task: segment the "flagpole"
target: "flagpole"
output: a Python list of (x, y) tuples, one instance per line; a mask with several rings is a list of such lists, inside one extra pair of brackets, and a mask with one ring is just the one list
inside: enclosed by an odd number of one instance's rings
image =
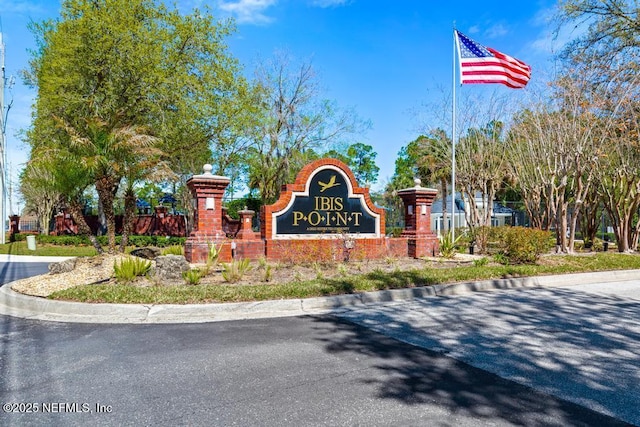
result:
[[(451, 225), (450, 230), (452, 243), (455, 240), (455, 187), (456, 165), (456, 159), (455, 155), (456, 149), (456, 57), (457, 53), (456, 46), (457, 41), (456, 38), (455, 21), (453, 34), (454, 38), (453, 43), (453, 74), (452, 119), (452, 161), (451, 184)], [(444, 200), (443, 205), (447, 202)]]

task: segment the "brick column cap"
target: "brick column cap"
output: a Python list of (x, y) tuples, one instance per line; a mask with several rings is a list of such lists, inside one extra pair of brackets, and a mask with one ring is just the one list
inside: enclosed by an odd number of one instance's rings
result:
[(203, 174), (194, 175), (188, 180), (198, 180), (196, 181), (205, 180), (212, 180), (225, 182), (230, 183), (230, 178), (225, 176), (217, 175), (212, 174), (211, 172), (213, 168), (211, 164), (205, 164), (203, 167)]
[(437, 190), (435, 189), (423, 187), (420, 185), (421, 181), (418, 177), (413, 180), (416, 185), (414, 187), (398, 190), (397, 193), (400, 196), (409, 194), (413, 194), (428, 195), (432, 193), (437, 193)]

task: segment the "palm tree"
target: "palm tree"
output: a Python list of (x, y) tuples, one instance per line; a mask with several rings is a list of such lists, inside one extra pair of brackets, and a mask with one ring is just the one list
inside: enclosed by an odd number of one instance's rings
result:
[(445, 220), (447, 216), (447, 206), (448, 184), (451, 177), (451, 140), (443, 129), (435, 129), (426, 136), (421, 136), (414, 141), (415, 156), (419, 175), (425, 178), (430, 182), (435, 184), (439, 184), (442, 197), (443, 228), (445, 231), (449, 228)]
[(160, 159), (160, 152), (153, 147), (157, 139), (144, 131), (143, 127), (132, 125), (127, 125), (119, 127), (111, 127), (105, 122), (96, 118), (86, 122), (84, 129), (80, 131), (58, 118), (58, 123), (65, 131), (69, 138), (69, 149), (77, 158), (80, 166), (89, 173), (95, 186), (99, 200), (103, 207), (106, 219), (109, 253), (115, 252), (116, 243), (115, 236), (115, 222), (114, 201), (122, 179), (128, 174), (133, 177), (142, 175), (143, 171), (151, 169)]
[(49, 187), (59, 196), (59, 203), (69, 209), (69, 213), (77, 226), (79, 234), (88, 236), (98, 254), (103, 253), (103, 248), (91, 231), (84, 217), (83, 193), (93, 183), (88, 171), (80, 165), (79, 159), (67, 150), (53, 144), (49, 146), (42, 146), (32, 151), (29, 163), (29, 168), (41, 168), (50, 171), (51, 180), (40, 183)]

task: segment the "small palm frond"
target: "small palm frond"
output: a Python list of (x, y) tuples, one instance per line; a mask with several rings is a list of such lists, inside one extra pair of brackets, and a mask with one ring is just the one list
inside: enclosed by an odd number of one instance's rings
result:
[(82, 148), (84, 149), (93, 145), (93, 142), (88, 138), (83, 136), (72, 126), (63, 119), (53, 114), (53, 119), (60, 128), (64, 130), (69, 137), (70, 146), (73, 148)]

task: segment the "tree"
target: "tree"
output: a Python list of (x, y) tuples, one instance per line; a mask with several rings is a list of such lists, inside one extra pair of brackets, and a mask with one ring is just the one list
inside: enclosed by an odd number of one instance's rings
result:
[(460, 139), (456, 148), (456, 179), (459, 184), (460, 191), (465, 197), (468, 203), (465, 204), (465, 215), (469, 226), (473, 232), (477, 227), (491, 226), (491, 219), (493, 215), (493, 204), (497, 191), (500, 187), (506, 174), (505, 161), (505, 146), (502, 139), (504, 124), (495, 120), (488, 123), (485, 127), (468, 129), (467, 134)]
[[(104, 206), (107, 227), (109, 250), (113, 251), (115, 247), (115, 223), (114, 200), (121, 181), (127, 174), (131, 179), (150, 166), (145, 163), (154, 158), (150, 153), (155, 139), (146, 133), (140, 133), (136, 128), (129, 126), (106, 132), (104, 123), (95, 123), (86, 128), (87, 137), (77, 134), (74, 129), (70, 128), (65, 129), (69, 137), (71, 152), (78, 157), (80, 167), (84, 168), (90, 175), (95, 186), (100, 201)], [(127, 228), (130, 224), (130, 199), (126, 205)], [(133, 198), (135, 210), (135, 195), (131, 194), (133, 186), (129, 186), (129, 199)]]
[(375, 160), (377, 153), (373, 151), (373, 147), (362, 143), (356, 143), (349, 146), (347, 150), (347, 155), (349, 159), (349, 163), (348, 163), (360, 185), (376, 183), (379, 171), (379, 167), (375, 164)]
[[(640, 46), (640, 18), (637, 1), (619, 0), (563, 0), (560, 4), (559, 25), (558, 32), (565, 26), (576, 27), (581, 26), (587, 28), (580, 36), (568, 43), (562, 53), (562, 57), (574, 64), (587, 64), (591, 67), (597, 67), (607, 71), (613, 69), (617, 74), (623, 69), (638, 69), (636, 61)], [(600, 76), (596, 73), (595, 78), (605, 80), (608, 73)]]
[[(80, 159), (60, 145), (51, 144), (33, 147), (27, 169), (31, 168), (45, 170), (49, 173), (50, 180), (46, 182), (38, 182), (39, 188), (46, 188), (59, 196), (57, 203), (62, 206), (66, 207), (78, 228), (79, 234), (87, 235), (99, 255), (103, 252), (103, 248), (91, 230), (84, 217), (84, 192), (92, 184), (92, 178), (89, 172), (80, 163)], [(30, 133), (37, 129), (41, 131), (45, 129), (43, 126), (30, 129)], [(51, 133), (51, 141), (55, 138), (55, 133)]]
[[(446, 218), (447, 212), (446, 200), (448, 192), (448, 185), (451, 174), (451, 140), (442, 129), (434, 129), (426, 135), (422, 135), (410, 142), (399, 151), (395, 164), (395, 172), (390, 182), (386, 185), (383, 197), (387, 205), (392, 206), (397, 210), (402, 211), (402, 204), (395, 194), (399, 190), (415, 186), (414, 179), (419, 178), (428, 185), (439, 187), (443, 202), (443, 218)], [(447, 227), (446, 220), (443, 225)]]
[(567, 44), (561, 56), (568, 63), (564, 75), (569, 78), (582, 74), (588, 77), (587, 83), (594, 96), (588, 100), (590, 109), (601, 125), (600, 129), (606, 140), (599, 157), (599, 167), (595, 170), (599, 188), (598, 192), (612, 221), (619, 251), (628, 251), (637, 248), (639, 223), (634, 223), (640, 201), (637, 160), (639, 156), (637, 115), (638, 111), (638, 68), (640, 52), (640, 18), (636, 2), (621, 0), (567, 0), (561, 3), (559, 31), (563, 26), (582, 26), (586, 29), (579, 37)]
[(546, 200), (552, 212), (552, 223), (556, 231), (558, 249), (564, 252), (573, 252), (573, 245), (578, 217), (584, 200), (593, 182), (597, 159), (595, 155), (599, 139), (587, 130), (588, 116), (577, 110), (576, 96), (565, 99), (574, 102), (565, 104), (559, 113), (543, 110), (535, 115), (535, 133), (526, 138), (545, 148), (536, 151), (543, 157), (531, 158), (525, 160), (537, 164), (537, 178), (542, 181), (546, 194)]
[(373, 147), (362, 143), (354, 143), (349, 146), (344, 153), (337, 150), (331, 150), (325, 153), (322, 157), (328, 157), (335, 158), (348, 165), (354, 174), (359, 184), (364, 185), (374, 183), (378, 180), (379, 167), (376, 165), (375, 160), (377, 153), (373, 151)]
[(448, 228), (447, 217), (447, 208), (448, 187), (451, 177), (452, 156), (451, 149), (451, 140), (443, 129), (434, 129), (425, 136), (420, 137), (410, 144), (409, 151), (413, 151), (417, 161), (419, 175), (435, 185), (440, 187), (440, 193), (442, 201), (442, 208), (443, 228), (445, 232)]
[(384, 205), (387, 209), (387, 223), (393, 227), (400, 225), (404, 221), (403, 208), (403, 204), (396, 191), (414, 186), (414, 179), (418, 176), (417, 165), (417, 160), (414, 152), (410, 148), (411, 143), (406, 146), (403, 146), (398, 153), (395, 162), (395, 171), (389, 182), (385, 185), (382, 197)]
[(601, 166), (596, 172), (600, 184), (599, 191), (605, 207), (612, 221), (619, 252), (626, 252), (637, 249), (640, 221), (637, 216), (640, 205), (640, 145), (638, 136), (640, 131), (640, 125), (638, 117), (638, 102), (626, 102), (620, 112), (615, 115), (615, 127), (609, 128), (607, 145), (601, 160)]
[[(63, 134), (54, 141), (77, 158), (80, 166), (87, 167), (106, 215), (110, 252), (115, 249), (114, 197), (127, 172), (122, 163), (135, 159), (140, 152), (141, 128), (150, 144), (145, 147), (159, 149), (174, 168), (210, 157), (212, 144), (222, 142), (219, 131), (230, 118), (223, 113), (242, 86), (237, 61), (227, 54), (223, 40), (232, 30), (231, 25), (216, 23), (208, 12), (196, 11), (189, 15), (183, 15), (153, 0), (64, 0), (58, 20), (33, 25), (32, 29), (38, 38), (38, 49), (33, 55), (25, 80), (38, 88), (33, 126), (46, 126), (53, 122)], [(48, 144), (46, 140), (30, 140), (32, 147)], [(146, 167), (153, 168), (153, 164), (147, 162)]]
[(26, 203), (25, 209), (34, 212), (38, 219), (40, 232), (44, 234), (49, 234), (51, 224), (51, 220), (58, 205), (61, 195), (54, 185), (54, 175), (51, 169), (52, 165), (40, 164), (29, 162), (20, 174), (20, 191)]
[(364, 125), (351, 110), (340, 111), (332, 101), (321, 99), (316, 75), (310, 62), (294, 66), (287, 54), (277, 54), (272, 61), (260, 63), (256, 70), (256, 86), (260, 88), (262, 113), (261, 120), (253, 141), (248, 150), (249, 188), (259, 191), (262, 203), (272, 203), (278, 198), (281, 186), (305, 164), (310, 154), (314, 155), (321, 147), (325, 150), (335, 144), (345, 142), (345, 138), (362, 130)]
[(175, 175), (165, 162), (159, 160), (163, 153), (153, 146), (157, 139), (146, 134), (143, 128), (129, 127), (121, 130), (118, 137), (135, 145), (128, 151), (131, 155), (122, 159), (123, 175), (126, 184), (124, 196), (124, 210), (122, 232), (120, 247), (121, 252), (124, 252), (127, 245), (129, 236), (133, 233), (135, 218), (137, 198), (134, 189), (137, 183), (145, 181), (152, 181), (157, 182), (176, 179)]
[(531, 110), (526, 110), (517, 115), (514, 120), (514, 124), (510, 130), (507, 140), (507, 147), (508, 165), (511, 176), (515, 178), (515, 184), (521, 193), (527, 215), (531, 222), (532, 227), (549, 230), (555, 218), (555, 205), (553, 201), (553, 182), (550, 176), (545, 175), (540, 165), (546, 164), (547, 150), (551, 149), (552, 142), (545, 138), (537, 138), (538, 118), (535, 112)]
[[(612, 158), (612, 148), (609, 143), (612, 133), (619, 125), (620, 112), (628, 98), (628, 92), (618, 85), (615, 79), (598, 85), (590, 73), (599, 74), (600, 70), (583, 68), (554, 80), (552, 87), (554, 92), (550, 101), (543, 101), (520, 116), (520, 121), (514, 128), (514, 134), (519, 135), (511, 140), (516, 143), (510, 147), (511, 163), (517, 167), (514, 173), (519, 179), (521, 188), (536, 188), (535, 192), (525, 194), (525, 199), (533, 195), (538, 198), (528, 204), (543, 203), (547, 208), (549, 218), (556, 231), (558, 249), (564, 252), (572, 252), (579, 218), (583, 211), (585, 203), (598, 204), (592, 188), (600, 183), (606, 183), (606, 175), (611, 174), (611, 169), (602, 167)], [(590, 206), (588, 210), (592, 212), (598, 206)]]

